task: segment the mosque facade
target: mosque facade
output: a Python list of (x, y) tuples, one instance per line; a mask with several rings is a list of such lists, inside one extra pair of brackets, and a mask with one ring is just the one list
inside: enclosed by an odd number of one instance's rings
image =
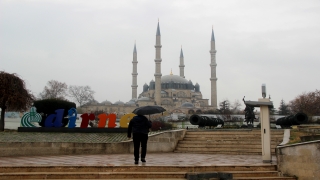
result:
[(132, 65), (133, 63), (132, 82), (132, 99), (126, 103), (119, 101), (113, 103), (107, 100), (100, 103), (95, 101), (86, 104), (81, 107), (84, 112), (102, 111), (108, 113), (124, 114), (132, 112), (136, 108), (140, 106), (153, 105), (159, 105), (164, 107), (168, 113), (183, 113), (188, 114), (199, 113), (211, 109), (217, 109), (217, 97), (216, 58), (216, 54), (214, 33), (212, 29), (210, 54), (211, 56), (211, 61), (210, 65), (211, 69), (211, 75), (210, 79), (211, 83), (211, 105), (209, 105), (209, 100), (203, 98), (200, 89), (200, 85), (197, 83), (195, 84), (190, 80), (185, 79), (184, 70), (184, 59), (182, 47), (181, 49), (180, 54), (179, 75), (173, 75), (172, 72), (168, 75), (162, 76), (161, 69), (161, 47), (162, 49), (161, 40), (161, 36), (159, 22), (158, 22), (156, 34), (155, 55), (155, 69), (154, 80), (152, 79), (149, 84), (145, 83), (142, 91), (138, 96), (138, 89), (137, 80), (138, 76), (137, 67), (138, 62), (137, 59), (137, 53), (136, 44), (134, 45)]

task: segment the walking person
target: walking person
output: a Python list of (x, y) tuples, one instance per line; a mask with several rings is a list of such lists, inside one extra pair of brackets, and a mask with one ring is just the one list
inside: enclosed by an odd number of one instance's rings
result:
[(128, 128), (128, 132), (127, 137), (130, 138), (131, 138), (131, 134), (132, 132), (132, 136), (134, 145), (134, 164), (138, 164), (139, 160), (139, 155), (140, 147), (141, 145), (141, 160), (144, 164), (146, 162), (145, 158), (146, 156), (147, 146), (147, 142), (148, 138), (149, 128), (151, 128), (152, 124), (153, 123), (149, 120), (143, 115), (136, 115), (138, 116), (134, 116), (133, 118), (130, 122)]

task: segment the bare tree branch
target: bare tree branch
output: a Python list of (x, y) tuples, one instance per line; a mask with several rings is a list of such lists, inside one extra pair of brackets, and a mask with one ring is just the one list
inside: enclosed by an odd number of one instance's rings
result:
[(88, 86), (69, 86), (68, 93), (69, 91), (69, 96), (75, 100), (77, 102), (78, 102), (80, 106), (84, 105), (84, 104), (93, 100), (94, 100), (94, 98), (93, 96), (95, 92)]
[(58, 99), (65, 100), (67, 95), (67, 87), (66, 83), (59, 82), (55, 80), (52, 80), (47, 83), (47, 86), (45, 86), (43, 91), (39, 94), (41, 100), (42, 99)]

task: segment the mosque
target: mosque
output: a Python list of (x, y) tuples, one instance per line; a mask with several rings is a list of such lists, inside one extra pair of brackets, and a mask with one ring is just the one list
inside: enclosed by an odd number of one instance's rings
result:
[(138, 97), (137, 87), (138, 89), (137, 80), (138, 75), (137, 68), (137, 52), (136, 45), (134, 45), (132, 65), (133, 63), (132, 82), (132, 99), (126, 103), (119, 101), (112, 103), (106, 100), (100, 103), (96, 101), (91, 102), (86, 104), (81, 107), (84, 112), (102, 111), (108, 113), (124, 114), (132, 112), (136, 108), (140, 106), (153, 105), (158, 105), (162, 106), (170, 113), (182, 113), (186, 114), (201, 113), (206, 110), (217, 109), (217, 97), (216, 58), (215, 39), (213, 29), (211, 36), (211, 50), (210, 48), (211, 61), (210, 65), (211, 69), (211, 75), (210, 79), (211, 83), (211, 105), (209, 105), (208, 99), (204, 99), (200, 90), (200, 85), (197, 83), (195, 84), (190, 80), (185, 79), (184, 72), (184, 57), (182, 47), (180, 53), (180, 62), (179, 67), (180, 71), (180, 75), (173, 75), (172, 72), (168, 75), (162, 76), (161, 69), (161, 61), (162, 63), (161, 54), (161, 38), (159, 22), (158, 22), (156, 34), (156, 40), (155, 49), (156, 53), (155, 62), (155, 69), (154, 80), (152, 79), (149, 84), (143, 84), (143, 90)]

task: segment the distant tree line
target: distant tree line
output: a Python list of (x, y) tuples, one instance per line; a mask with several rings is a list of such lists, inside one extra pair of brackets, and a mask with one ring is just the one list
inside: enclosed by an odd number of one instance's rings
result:
[(39, 99), (54, 99), (67, 100), (67, 96), (71, 98), (81, 106), (89, 102), (94, 100), (94, 94), (95, 92), (88, 86), (79, 86), (73, 85), (69, 86), (65, 83), (60, 82), (55, 80), (50, 80), (44, 88), (43, 90), (38, 96)]
[[(4, 115), (5, 111), (24, 111), (31, 107), (36, 98), (34, 96), (25, 86), (25, 82), (15, 73), (11, 74), (0, 70), (0, 106), (1, 110), (0, 121), (0, 131), (4, 131), (5, 123)], [(64, 83), (54, 80), (50, 80), (39, 95), (38, 100), (45, 99), (55, 99), (66, 100), (69, 96), (81, 106), (90, 101), (94, 101), (94, 91), (88, 86), (68, 86)], [(273, 114), (286, 115), (302, 112), (306, 114), (310, 117), (315, 116), (320, 116), (320, 90), (316, 90), (312, 92), (302, 93), (288, 103), (287, 105), (282, 98), (278, 111), (274, 108), (269, 111)], [(240, 109), (242, 105), (239, 100), (235, 100), (231, 105), (230, 100), (226, 99), (219, 103), (219, 108), (216, 110), (209, 110), (202, 113), (211, 114), (222, 114), (226, 115), (231, 114), (243, 114), (243, 109)]]
[[(295, 98), (287, 103), (282, 99), (278, 108), (278, 109), (274, 108), (270, 109), (270, 114), (277, 115), (287, 115), (294, 114), (300, 112), (302, 112), (306, 114), (310, 117), (315, 116), (320, 116), (320, 91), (318, 90), (314, 90), (316, 91), (306, 93), (306, 92), (303, 93), (299, 95)], [(224, 99), (223, 101), (219, 103), (219, 108), (216, 110), (208, 110), (203, 112), (206, 114), (221, 114), (225, 115), (236, 114), (243, 114), (243, 110), (242, 105), (239, 100), (235, 100), (232, 104), (228, 99)]]

